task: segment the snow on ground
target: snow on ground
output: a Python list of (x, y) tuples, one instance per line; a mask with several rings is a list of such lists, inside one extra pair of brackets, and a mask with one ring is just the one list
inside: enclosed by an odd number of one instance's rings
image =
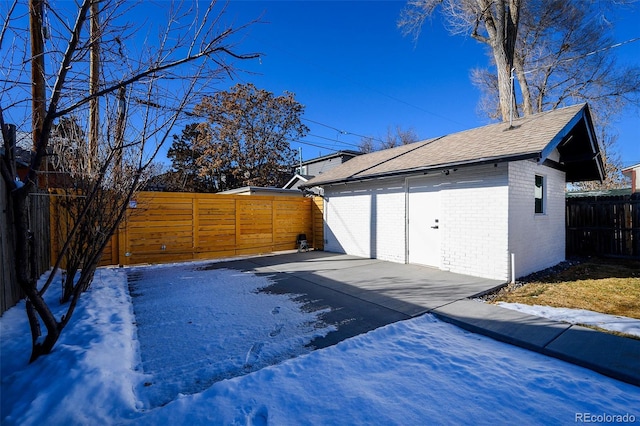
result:
[[(237, 377), (217, 382), (200, 392), (188, 395), (181, 394), (164, 406), (149, 409), (145, 390), (172, 379), (159, 371), (149, 373), (143, 370), (146, 350), (142, 339), (146, 325), (135, 316), (124, 269), (99, 269), (91, 289), (81, 298), (76, 312), (53, 352), (28, 366), (29, 335), (23, 302), (0, 317), (1, 421), (3, 425), (186, 424), (425, 424), (565, 424), (589, 420), (640, 420), (640, 388), (614, 380), (577, 366), (467, 332), (427, 315), (412, 320), (399, 322), (350, 339), (335, 346), (316, 351)], [(189, 313), (168, 306), (163, 321), (188, 323)], [(220, 334), (233, 335), (233, 320), (229, 316), (215, 331)], [(271, 295), (249, 291), (246, 296), (263, 298), (267, 310), (273, 306)], [(167, 360), (175, 359), (176, 345), (166, 342)], [(227, 272), (213, 270), (210, 279), (217, 280)], [(268, 321), (262, 331), (268, 335), (275, 323)], [(59, 295), (51, 289), (48, 296), (53, 303)], [(228, 286), (222, 286), (215, 290), (223, 293)], [(217, 362), (216, 356), (210, 355), (210, 361)], [(255, 323), (261, 322), (249, 312)]]
[(640, 337), (640, 320), (626, 317), (604, 314), (587, 310), (578, 309), (560, 308), (536, 305), (529, 305), (517, 303), (498, 302), (497, 305), (509, 309), (515, 310), (523, 313), (573, 324), (588, 325), (596, 326), (606, 330), (615, 331), (637, 336)]
[(131, 268), (128, 273), (141, 350), (143, 372), (154, 377), (146, 382), (143, 393), (152, 408), (172, 401), (179, 394), (193, 394), (203, 390), (220, 380), (245, 374), (311, 351), (306, 345), (316, 337), (324, 336), (336, 328), (322, 323), (320, 317), (324, 311), (302, 312), (301, 305), (285, 295), (262, 294), (258, 291), (270, 283), (263, 278), (247, 273), (224, 269), (211, 270), (192, 264)]

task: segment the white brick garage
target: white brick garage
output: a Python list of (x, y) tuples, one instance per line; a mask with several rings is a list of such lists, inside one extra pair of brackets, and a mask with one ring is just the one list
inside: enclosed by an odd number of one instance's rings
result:
[[(398, 262), (423, 264), (449, 271), (493, 279), (509, 280), (514, 265), (516, 278), (563, 261), (565, 253), (564, 198), (566, 181), (603, 179), (603, 169), (587, 106), (579, 105), (516, 120), (512, 128), (502, 123), (357, 157), (337, 168), (308, 182), (308, 186), (321, 185), (325, 192), (325, 250)], [(515, 264), (511, 264), (511, 254), (515, 255)]]

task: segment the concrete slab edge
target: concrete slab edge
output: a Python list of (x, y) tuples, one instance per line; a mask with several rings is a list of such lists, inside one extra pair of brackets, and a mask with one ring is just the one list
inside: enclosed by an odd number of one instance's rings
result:
[[(640, 342), (632, 339), (585, 328), (581, 326), (572, 325), (553, 341), (545, 346), (542, 353), (592, 370), (612, 378), (640, 387)], [(571, 340), (570, 334), (578, 330), (588, 330), (591, 337), (584, 342), (585, 346), (589, 346), (600, 348), (622, 348), (627, 349), (616, 352), (609, 350), (606, 356), (611, 366), (589, 360), (589, 352), (583, 357), (581, 351), (575, 351), (571, 353), (562, 350), (562, 340)], [(635, 353), (635, 360), (620, 354), (625, 353)]]
[[(640, 374), (634, 375), (620, 369), (613, 369), (603, 365), (575, 356), (548, 348), (548, 346), (558, 339), (572, 327), (567, 323), (567, 328), (560, 331), (556, 337), (542, 346), (538, 345), (501, 333), (467, 322), (437, 311), (438, 308), (428, 310), (428, 313), (432, 314), (443, 321), (457, 326), (465, 330), (488, 337), (498, 341), (520, 347), (529, 350), (586, 368), (611, 378), (640, 387)], [(629, 368), (623, 370), (634, 371), (633, 366), (629, 366)], [(627, 338), (611, 335), (618, 339), (625, 339)]]
[(498, 341), (541, 353), (544, 347), (534, 344), (528, 341), (516, 338), (516, 337), (494, 331), (481, 326), (476, 325), (470, 322), (464, 321), (449, 315), (445, 314), (434, 309), (428, 312), (441, 320), (459, 327), (465, 330), (478, 334), (486, 336)]

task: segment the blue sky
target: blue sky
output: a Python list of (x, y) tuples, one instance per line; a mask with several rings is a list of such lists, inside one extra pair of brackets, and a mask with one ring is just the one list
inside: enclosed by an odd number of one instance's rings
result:
[[(310, 130), (304, 144), (294, 143), (293, 148), (302, 147), (303, 158), (308, 159), (342, 149), (356, 149), (362, 135), (383, 138), (389, 127), (413, 128), (421, 139), (438, 136), (488, 124), (489, 120), (476, 110), (481, 93), (470, 83), (470, 69), (487, 66), (485, 47), (469, 37), (449, 35), (438, 16), (426, 24), (417, 46), (410, 38), (405, 38), (396, 27), (396, 21), (405, 1), (230, 1), (225, 20), (240, 23), (262, 15), (263, 24), (251, 26), (240, 46), (240, 52), (261, 52), (263, 58), (236, 64), (244, 70), (234, 80), (220, 86), (250, 82), (277, 95), (290, 90), (306, 108), (304, 117)], [(617, 148), (625, 166), (640, 162), (640, 111), (636, 108), (627, 108), (614, 128), (619, 135)], [(616, 40), (620, 42), (639, 37), (640, 5), (611, 18), (616, 22)], [(617, 55), (619, 63), (640, 63), (640, 40), (612, 50)]]

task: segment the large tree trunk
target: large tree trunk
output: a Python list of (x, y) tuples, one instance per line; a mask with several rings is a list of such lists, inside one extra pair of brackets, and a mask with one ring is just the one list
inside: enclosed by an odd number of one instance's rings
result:
[(509, 59), (505, 50), (498, 47), (493, 49), (493, 55), (497, 70), (499, 97), (499, 103), (501, 116), (503, 121), (508, 121), (517, 113), (514, 106), (513, 85), (511, 78), (512, 63)]
[(514, 59), (520, 12), (520, 0), (497, 1), (483, 0), (477, 0), (478, 10), (481, 14), (488, 37), (480, 35), (475, 28), (472, 36), (478, 40), (488, 44), (491, 48), (497, 71), (500, 109), (503, 121), (507, 121), (516, 116), (515, 99), (511, 74), (514, 64)]

